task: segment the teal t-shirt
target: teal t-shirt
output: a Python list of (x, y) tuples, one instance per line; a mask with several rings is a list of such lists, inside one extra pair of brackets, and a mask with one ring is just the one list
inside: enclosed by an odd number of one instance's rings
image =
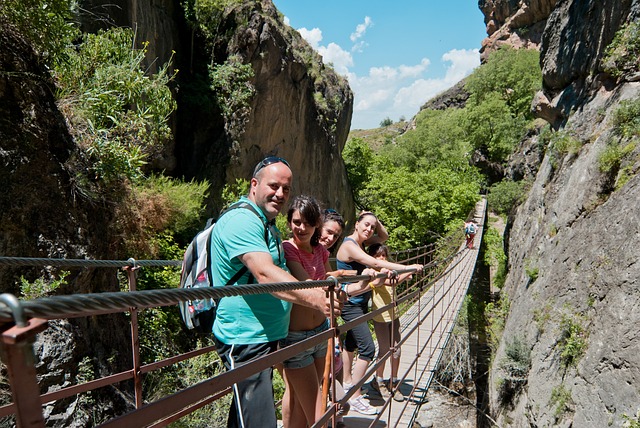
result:
[[(252, 204), (263, 217), (259, 219), (256, 214), (245, 208), (234, 209), (223, 215), (217, 222), (212, 234), (211, 246), (213, 279), (216, 286), (224, 286), (243, 266), (238, 256), (251, 252), (270, 252), (275, 265), (287, 270), (279, 232), (274, 226), (270, 227), (268, 247), (264, 235), (266, 218), (260, 209), (244, 196), (241, 201)], [(213, 328), (214, 335), (224, 344), (246, 344), (263, 343), (278, 340), (287, 337), (291, 304), (268, 294), (255, 295), (225, 297), (220, 300)], [(238, 280), (236, 284), (246, 284), (251, 273), (248, 272)]]

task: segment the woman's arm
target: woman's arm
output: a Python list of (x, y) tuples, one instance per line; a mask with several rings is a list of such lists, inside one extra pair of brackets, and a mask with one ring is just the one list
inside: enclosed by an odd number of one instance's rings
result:
[(344, 252), (342, 254), (346, 255), (345, 260), (348, 261), (356, 261), (368, 267), (378, 270), (385, 268), (391, 270), (398, 270), (410, 268), (414, 268), (417, 270), (422, 270), (422, 265), (409, 265), (409, 266), (378, 259), (371, 256), (364, 251), (355, 243), (349, 241), (342, 245), (341, 250), (344, 248)]
[(291, 274), (295, 277), (300, 281), (305, 281), (311, 278), (310, 277), (300, 262), (290, 260), (286, 260), (286, 264)]
[[(347, 297), (353, 297), (364, 293), (370, 291), (374, 288), (385, 284), (385, 282), (389, 277), (384, 277), (376, 278), (372, 280), (363, 280), (356, 283), (348, 283), (344, 285), (343, 289), (347, 295)], [(362, 275), (366, 275), (373, 276), (379, 274), (376, 270), (369, 268), (365, 268), (361, 274)], [(381, 273), (386, 273), (388, 276), (391, 271), (386, 269), (382, 269)]]

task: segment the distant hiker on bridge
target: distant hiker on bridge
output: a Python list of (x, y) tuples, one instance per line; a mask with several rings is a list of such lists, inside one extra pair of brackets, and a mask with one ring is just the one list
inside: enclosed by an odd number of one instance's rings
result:
[(464, 228), (464, 230), (466, 238), (466, 244), (467, 248), (472, 249), (474, 248), (474, 241), (475, 235), (477, 232), (477, 226), (473, 219), (470, 219), (469, 221), (465, 223)]
[[(292, 182), (292, 172), (286, 160), (272, 156), (264, 159), (256, 165), (250, 184), (249, 195), (240, 199), (255, 206), (261, 217), (249, 210), (239, 209), (230, 212), (221, 217), (212, 233), (213, 277), (215, 285), (223, 286), (246, 266), (249, 270), (232, 284), (296, 282), (296, 278), (286, 270), (285, 259), (279, 232), (274, 224), (275, 218), (288, 201)], [(331, 316), (331, 303), (321, 288), (308, 289), (277, 292), (266, 294), (225, 297), (220, 300), (213, 329), (217, 350), (227, 370), (232, 369), (275, 351), (279, 340), (287, 337), (291, 302), (323, 312), (325, 316)], [(272, 381), (272, 369), (270, 368), (249, 377), (233, 386), (234, 397), (229, 412), (227, 427), (277, 427)], [(335, 298), (335, 315), (339, 314), (342, 302)]]
[[(288, 224), (293, 236), (283, 244), (287, 266), (292, 274), (300, 281), (310, 280), (325, 280), (328, 275), (336, 277), (355, 274), (355, 271), (346, 272), (342, 270), (330, 272), (329, 251), (319, 243), (323, 219), (320, 207), (316, 200), (308, 196), (302, 195), (295, 197), (287, 214)], [(326, 403), (322, 402), (321, 386), (324, 374), (327, 345), (326, 341), (300, 353), (284, 362), (284, 378), (286, 387), (282, 403), (283, 424), (287, 428), (312, 426), (325, 411)], [(326, 314), (294, 303), (291, 311), (288, 337), (280, 341), (280, 346), (284, 347), (292, 345), (327, 330), (330, 326)], [(354, 288), (367, 288), (369, 281), (361, 281), (360, 285), (353, 284)], [(369, 275), (378, 274), (374, 269), (367, 269), (364, 274)], [(375, 281), (377, 285), (385, 282), (383, 278)]]
[[(375, 258), (371, 256), (364, 250), (364, 246), (384, 242), (388, 237), (387, 231), (372, 212), (362, 212), (358, 217), (352, 234), (345, 238), (337, 253), (337, 268), (342, 269), (355, 269), (360, 275), (367, 266), (376, 269), (386, 268), (391, 270), (411, 268), (422, 270), (422, 265), (415, 265), (407, 266)], [(372, 336), (367, 323), (362, 323), (347, 332), (345, 340), (344, 365), (344, 383), (345, 389), (357, 383), (363, 378), (369, 363), (375, 358), (375, 347)], [(368, 312), (368, 305), (371, 295), (371, 291), (351, 298), (351, 292), (346, 288), (349, 299), (344, 305), (342, 312), (342, 318), (347, 322), (355, 319)], [(377, 413), (377, 409), (364, 399), (359, 388), (349, 401), (351, 409), (363, 414), (373, 415)], [(353, 358), (356, 349), (358, 349), (358, 356), (354, 365)]]
[[(393, 347), (394, 351), (391, 357), (390, 364), (391, 368), (390, 372), (391, 376), (388, 382), (384, 381), (385, 361), (376, 369), (376, 377), (371, 383), (372, 387), (378, 391), (385, 400), (393, 394), (394, 401), (404, 401), (404, 396), (398, 388), (398, 371), (401, 354), (399, 344), (401, 339), (399, 313), (391, 308), (374, 317), (373, 322), (378, 344), (378, 360)], [(411, 273), (402, 273), (393, 282), (390, 278), (385, 282), (385, 286), (375, 288), (372, 293), (372, 311), (391, 305), (396, 299), (395, 286), (413, 277)], [(389, 254), (387, 246), (379, 243), (369, 246), (367, 252), (373, 257), (380, 260), (388, 260)]]

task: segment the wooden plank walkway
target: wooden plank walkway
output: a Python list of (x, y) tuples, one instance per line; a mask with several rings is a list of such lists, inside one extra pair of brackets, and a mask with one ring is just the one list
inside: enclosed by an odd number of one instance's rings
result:
[[(387, 403), (374, 391), (369, 394), (370, 404), (379, 408), (379, 415), (362, 415), (352, 410), (343, 420), (348, 428), (379, 427), (410, 427), (418, 413), (433, 379), (434, 372), (449, 339), (472, 277), (484, 228), (486, 200), (484, 199), (476, 205), (475, 220), (479, 227), (475, 239), (474, 250), (464, 250), (464, 242), (460, 248), (460, 252), (452, 260), (447, 268), (447, 274), (436, 282), (400, 319), (402, 338), (407, 340), (403, 343), (398, 375), (402, 382), (400, 388), (406, 398), (404, 402), (398, 402), (391, 400)], [(390, 376), (390, 364), (387, 360), (385, 378)], [(369, 387), (366, 383), (363, 392)]]

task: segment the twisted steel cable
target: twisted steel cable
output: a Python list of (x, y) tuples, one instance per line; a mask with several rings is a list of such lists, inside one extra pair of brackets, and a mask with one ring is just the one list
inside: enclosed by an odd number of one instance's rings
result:
[[(284, 291), (322, 287), (330, 288), (336, 283), (333, 279), (317, 281), (288, 282), (212, 287), (167, 289), (66, 295), (46, 297), (28, 301), (21, 301), (20, 305), (25, 317), (48, 319), (70, 318), (126, 311), (132, 308), (145, 308), (174, 305), (181, 301), (211, 298), (218, 299), (224, 297), (243, 295), (265, 294)], [(9, 306), (0, 299), (0, 322), (9, 322), (15, 319), (14, 313)], [(338, 282), (354, 282), (373, 279), (368, 275), (338, 277)], [(373, 277), (382, 277), (387, 275), (381, 273)], [(415, 269), (408, 269), (404, 271), (415, 271)]]
[(48, 266), (71, 267), (114, 267), (119, 268), (127, 266), (130, 267), (146, 267), (181, 266), (182, 261), (178, 260), (136, 260), (132, 258), (125, 261), (121, 260), (102, 260), (70, 259), (40, 258), (18, 257), (14, 257), (0, 256), (0, 266)]

